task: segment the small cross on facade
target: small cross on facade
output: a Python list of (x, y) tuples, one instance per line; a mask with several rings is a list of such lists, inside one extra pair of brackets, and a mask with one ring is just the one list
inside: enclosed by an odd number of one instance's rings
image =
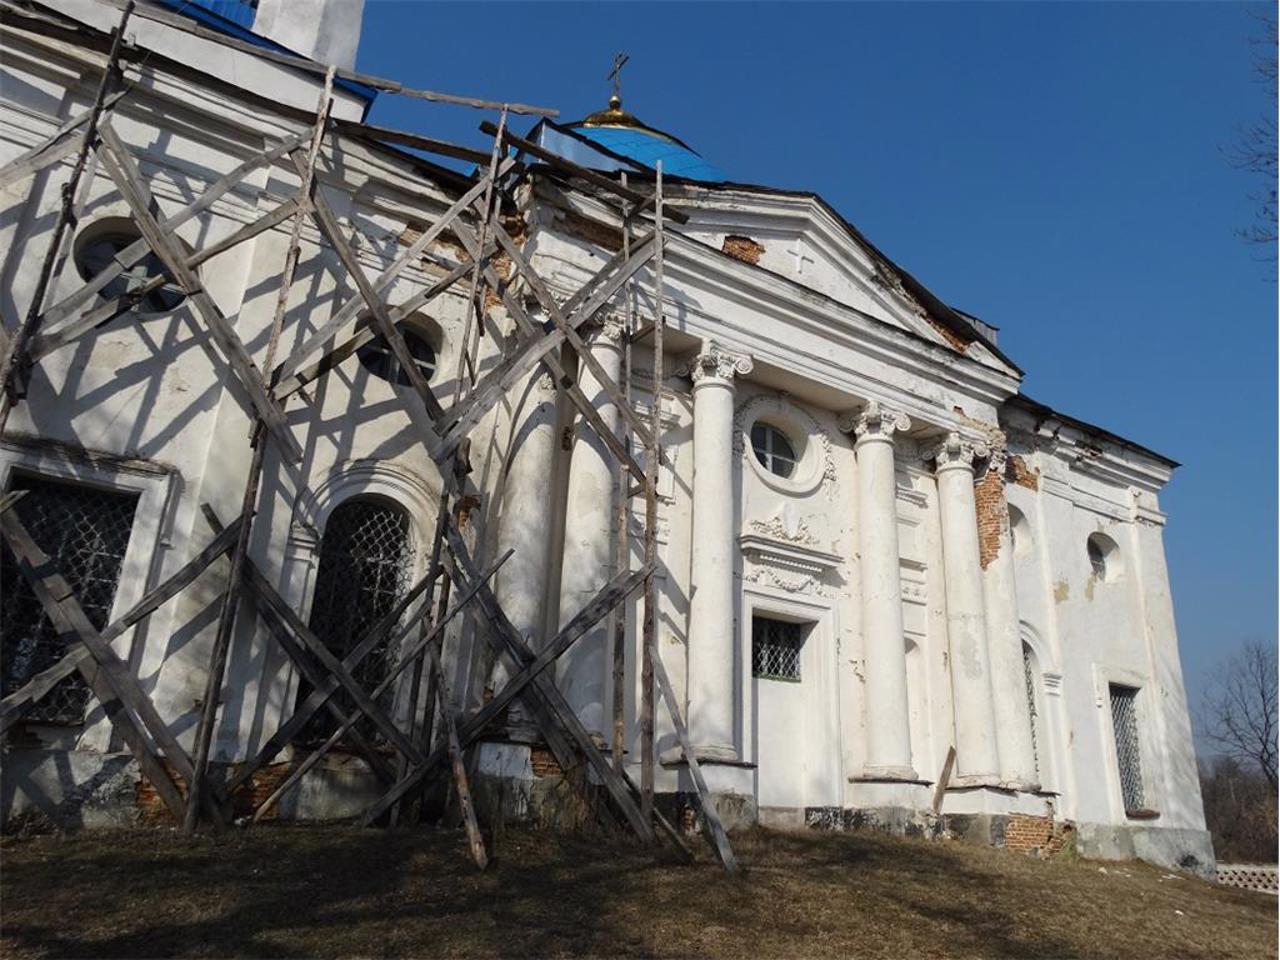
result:
[(816, 262), (813, 258), (806, 255), (802, 241), (798, 236), (794, 242), (794, 247), (789, 251), (795, 258), (795, 267), (797, 276), (805, 276), (805, 263), (812, 264)]

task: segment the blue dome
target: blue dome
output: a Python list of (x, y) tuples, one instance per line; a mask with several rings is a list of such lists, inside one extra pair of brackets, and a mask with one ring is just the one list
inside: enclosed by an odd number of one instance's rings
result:
[(724, 182), (729, 179), (723, 170), (707, 161), (685, 144), (673, 136), (645, 125), (632, 115), (621, 110), (621, 102), (616, 97), (610, 99), (610, 108), (591, 115), (580, 122), (568, 125), (568, 129), (608, 151), (652, 169), (661, 160), (664, 174), (688, 179), (712, 182)]

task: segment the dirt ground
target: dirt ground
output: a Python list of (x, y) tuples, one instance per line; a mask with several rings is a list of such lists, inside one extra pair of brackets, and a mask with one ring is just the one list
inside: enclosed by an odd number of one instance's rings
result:
[(1065, 860), (1039, 861), (1009, 852), (955, 843), (867, 835), (755, 833), (734, 838), (744, 870), (740, 877), (726, 878), (706, 852), (694, 866), (657, 860), (622, 842), (511, 832), (502, 838), (489, 871), (476, 872), (459, 833), (272, 826), (189, 839), (164, 831), (99, 832), (5, 840), (0, 845), (0, 954), (10, 957), (516, 956), (805, 957), (1276, 957), (1275, 898), (1226, 889), (1141, 864)]

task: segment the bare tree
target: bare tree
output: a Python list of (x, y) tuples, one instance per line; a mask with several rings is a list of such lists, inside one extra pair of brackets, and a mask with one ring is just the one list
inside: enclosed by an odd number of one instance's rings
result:
[(1257, 770), (1265, 777), (1273, 795), (1277, 788), (1277, 654), (1275, 646), (1254, 639), (1245, 643), (1239, 652), (1224, 663), (1214, 675), (1205, 693), (1201, 715), (1205, 737), (1225, 755), (1244, 767)]
[[(1277, 239), (1277, 125), (1274, 107), (1270, 112), (1239, 130), (1236, 142), (1224, 151), (1231, 166), (1260, 175), (1263, 180), (1261, 191), (1250, 195), (1257, 205), (1256, 223), (1237, 231), (1245, 240), (1254, 244), (1273, 246)], [(1255, 49), (1255, 79), (1269, 90), (1274, 106), (1277, 92), (1277, 20), (1274, 13), (1257, 14), (1261, 33), (1250, 40)]]

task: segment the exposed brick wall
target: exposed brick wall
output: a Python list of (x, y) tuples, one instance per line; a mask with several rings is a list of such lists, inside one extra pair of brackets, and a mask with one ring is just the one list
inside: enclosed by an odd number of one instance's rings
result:
[(546, 746), (533, 746), (531, 750), (531, 764), (533, 773), (535, 777), (557, 776), (562, 774), (562, 770), (551, 751)]
[(980, 552), (980, 566), (985, 570), (991, 561), (998, 555), (1002, 538), (1008, 527), (1008, 510), (1004, 493), (1004, 483), (999, 471), (988, 470), (982, 480), (977, 483), (974, 490)]
[(1039, 468), (1032, 469), (1028, 467), (1024, 459), (1020, 456), (1010, 455), (1007, 460), (1006, 471), (1006, 479), (1017, 485), (1037, 492), (1039, 488)]
[(564, 231), (571, 235), (595, 245), (616, 252), (623, 248), (623, 234), (620, 229), (583, 216), (573, 211), (564, 211), (562, 224)]
[[(294, 769), (292, 763), (284, 762), (266, 766), (256, 772), (232, 797), (232, 812), (235, 817), (249, 817), (278, 787)], [(141, 822), (151, 824), (173, 824), (168, 810), (150, 782), (142, 777), (135, 787), (135, 801)], [(185, 795), (186, 781), (165, 761), (169, 774)], [(277, 816), (278, 803), (264, 816), (267, 820)], [(236, 768), (233, 764), (227, 771), (233, 774)]]
[(738, 235), (727, 235), (723, 241), (722, 250), (725, 254), (746, 263), (754, 265), (758, 263), (765, 250), (763, 245), (749, 237)]
[(1015, 814), (1010, 816), (1004, 832), (1004, 844), (1007, 849), (1023, 853), (1037, 853), (1043, 857), (1051, 857), (1060, 852), (1069, 842), (1074, 829), (1071, 824), (1055, 822), (1051, 817), (1041, 817)]
[(964, 338), (955, 331), (935, 319), (926, 313), (925, 317), (932, 327), (956, 350), (961, 353), (965, 352), (971, 341)]

